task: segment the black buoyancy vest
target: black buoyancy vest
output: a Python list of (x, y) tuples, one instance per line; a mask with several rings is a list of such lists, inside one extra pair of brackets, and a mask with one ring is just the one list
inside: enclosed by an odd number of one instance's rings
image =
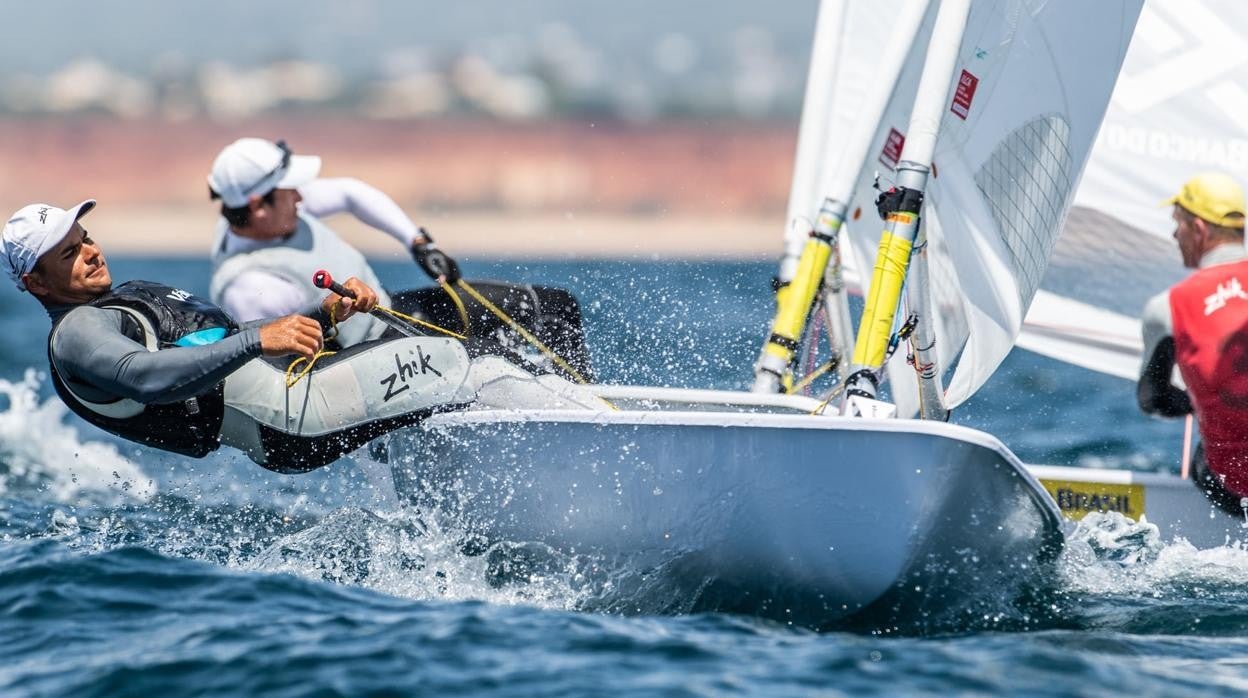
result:
[[(57, 393), (71, 410), (87, 421), (109, 432), (135, 442), (194, 457), (202, 457), (220, 446), (219, 433), (224, 413), (224, 383), (219, 383), (205, 393), (179, 403), (142, 405), (134, 401), (120, 398), (107, 403), (92, 403), (76, 395), (58, 373), (52, 357), (52, 338), (62, 318), (53, 325), (48, 344), (52, 381)], [(210, 343), (236, 332), (238, 327), (224, 311), (207, 301), (175, 288), (145, 281), (130, 281), (88, 304), (95, 307), (120, 310), (127, 317), (122, 329), (126, 335), (153, 351), (173, 347)]]

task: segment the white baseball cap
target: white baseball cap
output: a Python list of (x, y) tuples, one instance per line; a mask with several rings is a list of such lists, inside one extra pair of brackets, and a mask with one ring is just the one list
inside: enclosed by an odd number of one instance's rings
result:
[(0, 244), (0, 250), (6, 270), (20, 290), (27, 290), (21, 278), (34, 269), (39, 259), (66, 238), (76, 221), (85, 215), (95, 207), (97, 200), (89, 199), (67, 210), (40, 203), (30, 204), (20, 209), (12, 215), (4, 227)]
[(263, 196), (275, 189), (294, 189), (312, 180), (318, 175), (322, 160), (316, 156), (294, 156), (284, 141), (272, 142), (259, 138), (242, 138), (226, 146), (215, 159), (208, 181), (210, 189), (228, 208), (238, 208), (246, 205), (251, 196)]

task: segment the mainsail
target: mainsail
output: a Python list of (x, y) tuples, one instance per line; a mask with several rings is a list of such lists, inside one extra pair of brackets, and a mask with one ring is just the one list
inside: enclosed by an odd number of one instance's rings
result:
[[(941, 123), (924, 210), (935, 307), (946, 322), (939, 333), (938, 364), (944, 370), (954, 365), (944, 404), (956, 407), (982, 385), (1010, 351), (1041, 281), (1101, 121), (1140, 8), (1140, 0), (1088, 3), (1071, 0), (1013, 0), (974, 3), (959, 55), (957, 83)], [(916, 41), (870, 146), (877, 157), (885, 187), (899, 155), (927, 42)], [(850, 239), (861, 270), (872, 266), (878, 226), (870, 214), (859, 220), (851, 213)], [(871, 176), (859, 178), (854, 206), (869, 206), (876, 193)]]

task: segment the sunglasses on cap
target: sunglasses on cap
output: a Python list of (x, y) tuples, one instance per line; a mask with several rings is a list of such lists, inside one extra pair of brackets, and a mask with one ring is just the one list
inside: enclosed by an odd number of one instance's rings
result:
[[(281, 151), (282, 155), (278, 165), (258, 179), (255, 184), (242, 192), (243, 195), (249, 196), (256, 192), (257, 189), (272, 179), (279, 173), (286, 169), (290, 166), (292, 155), (292, 151), (284, 139), (276, 141), (275, 146)], [(210, 199), (217, 200), (221, 198), (220, 194), (209, 185), (209, 189)]]
[(255, 185), (243, 192), (244, 194), (249, 196), (255, 192), (255, 190), (273, 178), (279, 173), (289, 168), (292, 155), (292, 151), (284, 139), (276, 141), (275, 145), (282, 153), (282, 157), (278, 165), (267, 173), (257, 181)]

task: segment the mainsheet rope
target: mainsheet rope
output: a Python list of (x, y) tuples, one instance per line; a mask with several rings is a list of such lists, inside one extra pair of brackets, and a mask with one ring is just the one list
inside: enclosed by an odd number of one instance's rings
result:
[[(501, 320), (510, 328), (531, 344), (562, 369), (577, 382), (581, 384), (588, 384), (587, 380), (566, 361), (535, 336), (491, 302), (464, 280), (459, 279), (457, 285), (479, 303)], [(460, 308), (464, 306), (453, 288), (446, 281), (438, 281), (444, 290), (448, 293)]]
[[(330, 356), (337, 352), (321, 350), (311, 357), (299, 357), (292, 361), (285, 372), (286, 384), (287, 388), (291, 388), (312, 371), (317, 360), (323, 357)], [(378, 305), (376, 309), (415, 325), (427, 328), (458, 339), (463, 340), (467, 338), (467, 334), (460, 334), (437, 325), (405, 314), (394, 309)], [(337, 333), (336, 304), (330, 308), (330, 325)], [(298, 374), (294, 373), (296, 368), (305, 362), (307, 364)], [(465, 331), (467, 328), (467, 317), (465, 312), (462, 317), (465, 321)]]

